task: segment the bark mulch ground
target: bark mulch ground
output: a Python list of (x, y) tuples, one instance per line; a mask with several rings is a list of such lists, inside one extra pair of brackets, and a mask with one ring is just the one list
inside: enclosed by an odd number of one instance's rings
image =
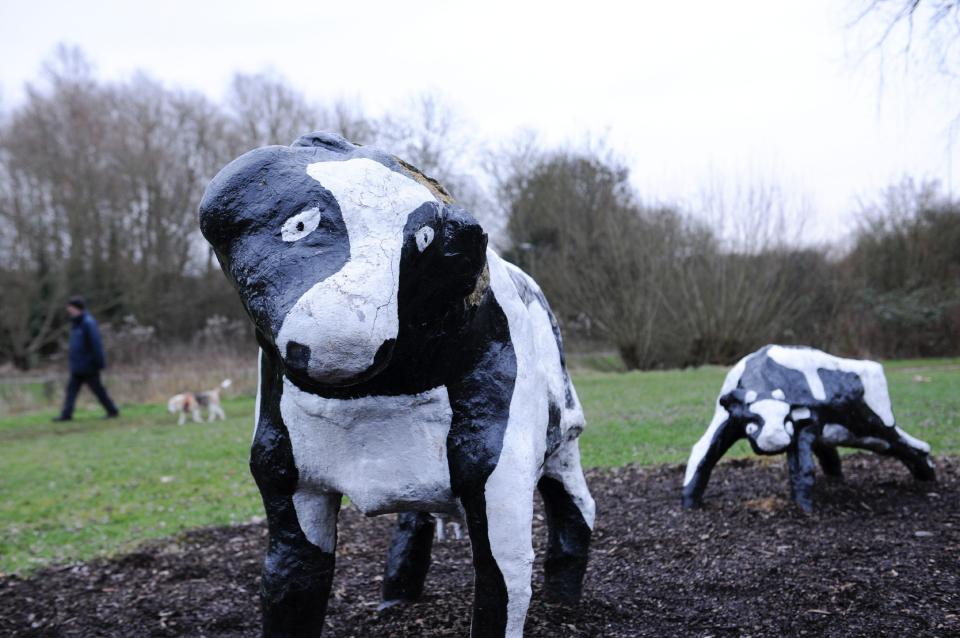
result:
[[(587, 476), (599, 510), (583, 603), (572, 607), (546, 605), (540, 594), (541, 562), (537, 563), (526, 636), (937, 636), (960, 635), (960, 458), (938, 459), (939, 484), (916, 484), (896, 461), (867, 455), (845, 458), (845, 483), (819, 482), (816, 491), (817, 513), (806, 517), (789, 504), (783, 459), (735, 461), (717, 467), (702, 511), (685, 512), (679, 507), (682, 467), (593, 470)], [(197, 530), (117, 558), (48, 569), (24, 578), (9, 575), (0, 579), (0, 636), (256, 636), (259, 619), (257, 595), (260, 561), (266, 538), (263, 523), (236, 527)], [(348, 508), (341, 517), (337, 570), (324, 636), (334, 637), (468, 636), (472, 582), (468, 541), (437, 542), (425, 600), (419, 604), (377, 613), (379, 579), (393, 517), (368, 519)], [(542, 558), (543, 520), (537, 513), (538, 556)]]

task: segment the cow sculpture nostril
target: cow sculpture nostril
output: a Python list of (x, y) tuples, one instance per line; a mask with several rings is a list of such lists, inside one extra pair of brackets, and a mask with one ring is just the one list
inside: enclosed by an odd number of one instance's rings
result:
[(301, 372), (307, 372), (310, 360), (311, 352), (310, 347), (291, 340), (286, 347), (286, 355), (285, 360), (288, 367)]

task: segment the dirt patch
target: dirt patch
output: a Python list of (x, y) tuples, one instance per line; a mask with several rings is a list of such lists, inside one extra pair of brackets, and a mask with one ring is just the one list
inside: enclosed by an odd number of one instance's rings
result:
[[(897, 462), (872, 456), (845, 457), (846, 483), (820, 481), (815, 492), (818, 513), (806, 517), (789, 504), (783, 463), (736, 462), (719, 465), (707, 492), (705, 510), (686, 513), (679, 508), (681, 467), (627, 468), (590, 472), (587, 477), (598, 504), (597, 526), (583, 602), (575, 607), (548, 606), (540, 594), (544, 529), (537, 510), (538, 560), (526, 635), (530, 637), (589, 636), (960, 636), (960, 500), (957, 493), (960, 459), (938, 459), (939, 484), (916, 484)], [(0, 579), (0, 636), (258, 636), (257, 582), (266, 534), (263, 524), (195, 531), (115, 559), (49, 569), (25, 579), (10, 576)], [(333, 638), (468, 636), (472, 580), (468, 541), (437, 543), (424, 602), (377, 613), (379, 579), (393, 517), (368, 519), (348, 508), (341, 518), (337, 572), (324, 635)]]

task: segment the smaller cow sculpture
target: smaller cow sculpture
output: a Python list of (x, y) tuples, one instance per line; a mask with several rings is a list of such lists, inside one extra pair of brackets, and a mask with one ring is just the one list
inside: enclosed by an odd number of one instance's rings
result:
[(929, 481), (936, 480), (929, 445), (907, 434), (895, 423), (882, 366), (872, 361), (839, 358), (812, 348), (769, 345), (742, 359), (728, 373), (718, 399), (714, 416), (705, 433), (693, 447), (684, 478), (682, 503), (687, 508), (699, 506), (713, 467), (724, 453), (739, 439), (746, 437), (756, 454), (787, 453), (792, 499), (807, 513), (813, 510), (811, 494), (814, 483), (814, 455), (828, 477), (841, 478), (841, 461), (836, 449), (839, 445), (870, 450), (897, 458), (906, 465), (917, 480)]

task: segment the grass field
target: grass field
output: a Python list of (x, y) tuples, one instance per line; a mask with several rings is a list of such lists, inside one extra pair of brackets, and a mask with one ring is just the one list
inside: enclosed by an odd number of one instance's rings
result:
[[(258, 496), (246, 465), (252, 427), (253, 398), (241, 396), (224, 402), (229, 419), (212, 424), (175, 426), (175, 420), (161, 405), (123, 406), (123, 418), (104, 422), (96, 412), (80, 412), (72, 423), (51, 423), (52, 411), (0, 419), (0, 572), (24, 571), (43, 565), (117, 552), (147, 538), (170, 535), (187, 528), (245, 521), (262, 514)], [(586, 466), (614, 466), (632, 462), (644, 464), (684, 462), (691, 446), (705, 429), (726, 369), (705, 366), (697, 369), (623, 374), (595, 372), (579, 372), (573, 376), (588, 417), (588, 428), (582, 438), (583, 459)], [(901, 427), (932, 444), (935, 454), (960, 454), (960, 359), (889, 362), (886, 367), (894, 406)], [(729, 456), (750, 454), (747, 445), (741, 441)]]

